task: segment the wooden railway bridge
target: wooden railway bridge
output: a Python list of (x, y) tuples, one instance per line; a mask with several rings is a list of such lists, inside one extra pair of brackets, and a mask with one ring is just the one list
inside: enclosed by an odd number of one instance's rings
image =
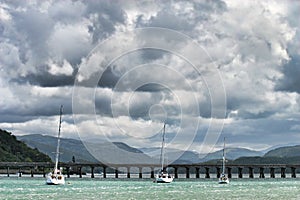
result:
[[(159, 169), (161, 165), (151, 164), (114, 164), (92, 163), (59, 163), (59, 166), (63, 168), (66, 172), (67, 177), (70, 177), (70, 169), (77, 169), (75, 174), (78, 174), (79, 178), (82, 178), (82, 167), (90, 168), (91, 178), (95, 178), (94, 168), (102, 168), (103, 178), (107, 178), (107, 169), (113, 170), (114, 178), (119, 178), (120, 169), (126, 169), (127, 178), (131, 178), (131, 168), (137, 168), (139, 178), (143, 178), (143, 169), (147, 168), (150, 174), (150, 178), (154, 178), (155, 171)], [(232, 171), (235, 170), (237, 174), (237, 178), (254, 178), (254, 170), (259, 174), (259, 178), (265, 178), (266, 171), (270, 174), (270, 178), (279, 178), (279, 177), (275, 177), (275, 170), (280, 173), (280, 178), (289, 178), (286, 175), (286, 171), (289, 170), (291, 175), (290, 174), (290, 178), (296, 178), (296, 170), (300, 169), (300, 165), (271, 164), (260, 164), (238, 165), (230, 165), (230, 164), (226, 166), (226, 171), (229, 178), (232, 178)], [(185, 178), (190, 178), (191, 171), (193, 170), (196, 178), (200, 179), (200, 173), (205, 179), (211, 178), (211, 174), (215, 174), (218, 179), (220, 177), (221, 167), (220, 165), (196, 164), (171, 164), (167, 166), (169, 170), (173, 172), (175, 178), (178, 178), (179, 170), (185, 171)], [(42, 173), (45, 178), (46, 170), (53, 168), (54, 164), (49, 162), (0, 162), (0, 169), (9, 176), (12, 169), (21, 172), (26, 169), (30, 171), (31, 177), (35, 177), (34, 176), (36, 169), (42, 169)], [(247, 174), (243, 173), (243, 171), (247, 171)], [(19, 173), (19, 176), (22, 176), (22, 173)]]

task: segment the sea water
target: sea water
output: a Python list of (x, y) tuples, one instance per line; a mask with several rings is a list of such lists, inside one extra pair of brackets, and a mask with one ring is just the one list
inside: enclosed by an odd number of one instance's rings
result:
[(153, 183), (151, 179), (113, 179), (109, 180), (103, 179), (94, 179), (86, 178), (82, 179), (76, 178), (67, 179), (65, 185), (54, 186), (45, 184), (45, 179), (41, 178), (36, 178), (24, 177), (20, 178), (12, 177), (0, 177), (0, 199), (77, 199), (112, 199), (116, 200), (121, 199), (152, 199), (182, 199), (186, 200), (191, 199), (211, 199), (215, 200), (222, 199), (242, 199), (247, 200), (256, 199), (284, 199), (288, 200), (295, 199), (300, 199), (300, 179), (231, 179), (230, 184), (224, 185), (218, 184), (217, 179), (180, 180), (176, 180), (172, 183), (168, 184), (161, 184)]

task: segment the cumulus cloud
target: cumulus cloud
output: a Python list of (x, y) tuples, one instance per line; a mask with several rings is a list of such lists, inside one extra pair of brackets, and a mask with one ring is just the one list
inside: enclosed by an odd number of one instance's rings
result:
[[(201, 149), (199, 144), (206, 139), (205, 133), (216, 134), (218, 129), (210, 129), (211, 125), (224, 126), (223, 134), (229, 137), (233, 144), (243, 144), (249, 147), (266, 147), (283, 141), (287, 143), (297, 138), (296, 119), (300, 110), (299, 85), (299, 62), (300, 58), (299, 43), (299, 2), (270, 0), (262, 2), (258, 1), (245, 1), (241, 4), (233, 0), (167, 1), (133, 1), (129, 3), (121, 1), (68, 1), (4, 1), (0, 3), (0, 90), (4, 97), (0, 99), (0, 125), (18, 134), (43, 133), (43, 127), (34, 130), (34, 126), (47, 123), (57, 117), (59, 105), (64, 104), (67, 119), (64, 125), (68, 136), (76, 135), (74, 129), (82, 133), (81, 138), (109, 136), (109, 140), (124, 141), (134, 146), (159, 145), (160, 138), (155, 136), (161, 128), (163, 120), (167, 122), (172, 147), (210, 151), (213, 147), (204, 144)], [(78, 98), (80, 104), (74, 108), (74, 98)], [(71, 113), (76, 113), (74, 125), (71, 119)], [(136, 28), (148, 28), (146, 32)], [(167, 34), (169, 29), (173, 30), (173, 34)], [(258, 139), (261, 135), (269, 136)], [(226, 104), (225, 111), (221, 109)]]

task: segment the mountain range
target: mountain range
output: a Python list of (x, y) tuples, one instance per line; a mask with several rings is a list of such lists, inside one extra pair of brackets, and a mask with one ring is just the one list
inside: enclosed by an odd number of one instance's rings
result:
[[(93, 155), (94, 155), (99, 159), (107, 162), (112, 163), (111, 157), (116, 162), (124, 164), (129, 163), (159, 163), (160, 149), (159, 147), (138, 149), (121, 142), (116, 142), (112, 143), (108, 142), (94, 143), (88, 143), (88, 147), (92, 146), (93, 156), (88, 150), (82, 141), (74, 139), (62, 138), (61, 141), (61, 153), (60, 160), (63, 162), (71, 162), (73, 155), (77, 162), (99, 162)], [(277, 160), (273, 158), (290, 158), (300, 156), (300, 145), (296, 145), (294, 146), (280, 147), (271, 150), (265, 153), (264, 151), (256, 151), (245, 148), (226, 148), (226, 158), (233, 161), (238, 159), (242, 162), (247, 162), (248, 159), (251, 163), (255, 161), (260, 162), (264, 162), (264, 160)], [(168, 149), (166, 151), (166, 158), (173, 163), (201, 163), (216, 160), (220, 160), (222, 156), (222, 150), (221, 150), (203, 155), (193, 151), (184, 151), (176, 149)], [(42, 152), (50, 156), (53, 161), (55, 155), (51, 152), (55, 151), (57, 143), (57, 138), (55, 137), (44, 135), (34, 134), (32, 135), (17, 136), (17, 138), (25, 143), (32, 148), (36, 148)]]
[[(61, 138), (60, 143), (60, 161), (65, 162), (73, 162), (73, 155), (76, 162), (86, 163), (102, 161), (102, 162), (114, 164), (123, 163), (121, 164), (132, 163), (130, 164), (139, 162), (142, 163), (157, 162), (157, 160), (153, 160), (152, 158), (145, 154), (141, 151), (135, 148), (131, 147), (124, 143), (119, 142), (109, 143), (111, 142), (91, 143), (83, 142), (75, 139)], [(54, 160), (55, 154), (57, 143), (57, 138), (52, 136), (36, 134), (29, 135), (17, 136), (18, 140), (22, 141), (32, 148), (37, 148), (42, 152), (50, 156), (52, 160)], [(93, 152), (93, 156), (87, 149), (86, 146), (90, 147)], [(96, 156), (97, 158), (93, 157)]]
[[(183, 151), (176, 149), (169, 149), (167, 150), (166, 151), (166, 157), (171, 161), (173, 161), (173, 163), (198, 163), (205, 162), (211, 160), (220, 160), (222, 157), (223, 150), (220, 150), (204, 155), (194, 151)], [(251, 150), (246, 148), (227, 148), (226, 151), (226, 158), (229, 160), (234, 160), (240, 157), (241, 157), (264, 156), (263, 152)], [(160, 148), (141, 148), (140, 150), (152, 157), (159, 157), (158, 153)], [(156, 154), (154, 153), (152, 152), (156, 152)]]

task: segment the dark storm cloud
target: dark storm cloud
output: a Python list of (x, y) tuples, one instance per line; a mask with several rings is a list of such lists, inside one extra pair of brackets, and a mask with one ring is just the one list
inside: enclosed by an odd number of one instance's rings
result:
[[(34, 54), (36, 60), (38, 64), (48, 58), (47, 44), (47, 40), (52, 33), (53, 29), (54, 23), (51, 18), (47, 15), (35, 9), (35, 8), (30, 7), (25, 11), (17, 12), (13, 12), (12, 15), (18, 32), (23, 33), (25, 37), (25, 41), (29, 43), (30, 47)], [(26, 45), (20, 44), (23, 49), (20, 51), (28, 51)]]
[(300, 93), (300, 55), (296, 55), (293, 57), (291, 57), (291, 59), (288, 63), (283, 66), (283, 78), (277, 83), (276, 88), (278, 90), (282, 91), (295, 92)]
[[(164, 55), (170, 55), (170, 53), (160, 49), (156, 49), (147, 48), (143, 49), (140, 49), (136, 51), (130, 52), (123, 56), (117, 59), (114, 63), (107, 67), (104, 71), (100, 77), (100, 73), (96, 73), (92, 75), (92, 79), (96, 79), (98, 75), (100, 79), (97, 86), (102, 87), (114, 88), (120, 79), (127, 71), (123, 72), (120, 68), (124, 67), (129, 69), (138, 66), (151, 63), (163, 58)], [(164, 87), (160, 86), (156, 84), (149, 84), (151, 83), (141, 86), (135, 90), (139, 91), (148, 92), (146, 91), (153, 92), (163, 90)], [(128, 56), (130, 61), (134, 60), (134, 63), (127, 62)], [(148, 76), (150, 75), (146, 72), (145, 72), (144, 76)], [(125, 65), (127, 66), (122, 66)]]
[[(22, 7), (27, 9), (12, 9), (11, 14), (16, 30), (14, 34), (7, 35), (11, 40), (19, 49), (19, 58), (29, 74), (15, 77), (13, 81), (17, 80), (20, 84), (28, 82), (34, 85), (38, 85), (46, 87), (51, 87), (67, 85), (72, 85), (74, 78), (74, 72), (72, 76), (51, 74), (46, 70), (41, 70), (39, 66), (46, 64), (51, 59), (57, 59), (48, 52), (55, 51), (49, 48), (49, 39), (55, 31), (55, 26), (61, 22), (67, 25), (71, 25), (84, 18), (89, 20), (91, 24), (84, 27), (91, 35), (94, 43), (102, 40), (116, 31), (116, 26), (121, 25), (125, 25), (127, 19), (127, 15), (118, 2), (102, 1), (67, 1), (63, 2), (53, 2), (49, 7), (48, 12), (43, 12), (38, 8), (42, 3), (35, 5), (27, 5), (26, 3), (6, 2), (15, 8)], [(195, 22), (191, 22), (185, 14), (179, 14), (173, 8), (169, 8), (170, 3), (166, 3), (158, 13), (157, 15), (141, 26), (160, 26), (166, 28), (171, 28), (175, 30), (187, 30), (191, 31), (195, 25)], [(225, 9), (224, 4), (220, 1), (206, 1), (208, 2), (191, 3), (191, 6), (197, 11), (198, 15), (205, 12), (208, 17), (210, 12), (219, 12)], [(99, 87), (113, 87), (118, 79), (118, 75), (112, 73), (112, 70), (108, 69), (103, 74), (99, 83)], [(147, 62), (162, 58), (165, 52), (151, 49), (143, 50), (139, 58)], [(89, 52), (73, 53), (75, 56), (70, 55), (70, 50), (62, 55), (54, 55), (59, 58), (63, 55), (76, 71), (76, 66), (80, 64), (81, 60), (81, 56), (85, 56)], [(64, 10), (67, 6), (71, 10)], [(179, 1), (177, 3), (184, 3)]]
[[(2, 33), (0, 41), (7, 41), (16, 47), (17, 54), (14, 59), (19, 60), (23, 66), (25, 73), (18, 75), (16, 70), (10, 74), (15, 74), (14, 81), (18, 80), (19, 83), (28, 83), (48, 87), (71, 85), (74, 79), (74, 72), (72, 76), (50, 73), (42, 66), (49, 65), (49, 62), (58, 63), (62, 63), (63, 59), (70, 63), (74, 70), (80, 63), (82, 57), (86, 56), (93, 47), (93, 45), (84, 40), (78, 41), (82, 35), (66, 37), (68, 33), (71, 33), (72, 29), (68, 30), (69, 27), (74, 27), (80, 23), (83, 23), (76, 29), (74, 28), (73, 32), (82, 29), (82, 33), (90, 33), (92, 40), (95, 44), (114, 33), (118, 24), (124, 24), (126, 20), (126, 14), (119, 5), (118, 2), (102, 1), (58, 1), (43, 5), (44, 2), (40, 2), (32, 3), (8, 1), (6, 10), (11, 16), (11, 24), (1, 24), (0, 29)], [(111, 85), (111, 83), (105, 83), (106, 81), (111, 82), (110, 77), (104, 77), (101, 81), (101, 86)], [(77, 46), (74, 42), (78, 42), (82, 46)], [(85, 24), (84, 19), (91, 22)], [(47, 7), (47, 11), (42, 9)], [(105, 76), (110, 74), (105, 72)], [(19, 68), (22, 66), (13, 66)]]
[(111, 99), (108, 97), (104, 97), (100, 98), (97, 98), (95, 102), (96, 112), (98, 114), (102, 116), (106, 116), (111, 117), (113, 116), (111, 108)]
[(59, 75), (53, 75), (46, 72), (47, 73), (41, 74), (30, 74), (25, 77), (21, 77), (17, 79), (15, 79), (11, 80), (20, 84), (23, 84), (28, 82), (32, 85), (38, 85), (44, 87), (52, 87), (69, 86), (73, 86), (74, 84), (75, 76)]
[[(41, 117), (44, 116), (44, 117), (51, 116), (55, 116), (59, 114), (59, 109), (60, 105), (64, 106), (63, 112), (67, 115), (68, 114), (72, 114), (72, 111), (71, 104), (69, 104), (70, 99), (68, 99), (60, 97), (54, 97), (56, 96), (52, 97), (49, 97), (46, 101), (45, 99), (39, 100), (33, 100), (35, 99), (30, 100), (29, 98), (24, 99), (24, 103), (21, 108), (21, 106), (18, 107), (16, 106), (12, 108), (8, 109), (1, 109), (0, 112), (0, 121), (3, 122), (14, 123), (30, 121), (30, 120), (37, 119), (37, 116)], [(51, 103), (48, 103), (49, 99), (51, 99)], [(35, 101), (39, 102), (35, 104)]]
[[(120, 76), (116, 75), (117, 74), (113, 72), (113, 67), (108, 67), (103, 73), (101, 76), (99, 81), (98, 84), (99, 87), (104, 87), (113, 88), (117, 82), (119, 80)], [(97, 76), (96, 73), (95, 76)]]
[(296, 27), (295, 30), (295, 36), (293, 41), (289, 45), (289, 51), (290, 59), (287, 63), (282, 66), (283, 77), (278, 81), (275, 87), (276, 90), (281, 91), (295, 92), (300, 93), (300, 53), (299, 49), (300, 45), (300, 24), (298, 18), (299, 20), (299, 11), (300, 5), (299, 3), (295, 1), (291, 1), (290, 9), (288, 15), (289, 15), (288, 19), (290, 24), (294, 27)]
[(22, 115), (21, 115), (14, 113), (10, 111), (8, 112), (11, 114), (1, 113), (0, 119), (1, 123), (20, 123), (24, 122), (29, 121), (36, 118), (36, 116), (24, 115), (26, 116)]
[(93, 42), (97, 43), (99, 40), (107, 37), (111, 35), (116, 29), (116, 25), (120, 24), (124, 24), (126, 20), (126, 14), (118, 3), (116, 0), (116, 2), (107, 0), (103, 1), (91, 1), (85, 0), (87, 1), (83, 1), (86, 5), (87, 6), (86, 10), (85, 17), (90, 18), (93, 24), (92, 25), (88, 27), (90, 32), (93, 34)]

